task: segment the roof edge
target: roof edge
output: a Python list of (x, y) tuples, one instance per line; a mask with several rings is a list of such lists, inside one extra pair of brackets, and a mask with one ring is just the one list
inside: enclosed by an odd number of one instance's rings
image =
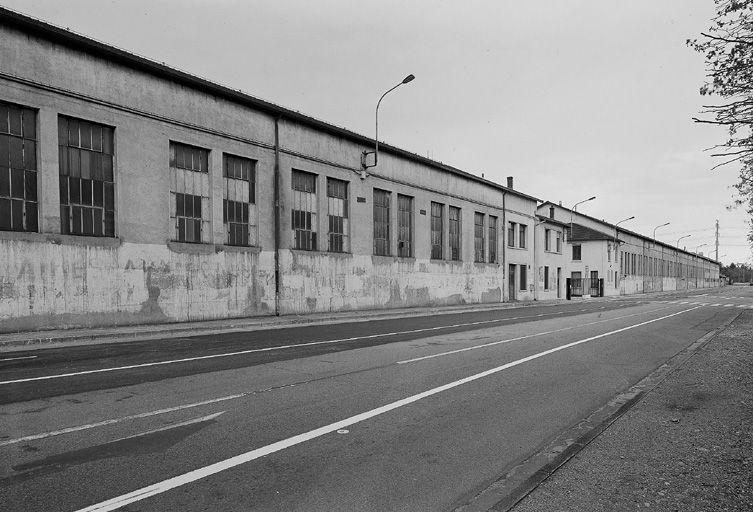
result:
[[(373, 144), (374, 139), (326, 122), (302, 113), (247, 94), (243, 92), (136, 54), (7, 8), (0, 5), (0, 22), (32, 33), (44, 39), (114, 61), (127, 67), (131, 67), (162, 78), (166, 78), (195, 89), (222, 97), (230, 101), (256, 109), (271, 115), (291, 120), (327, 133), (345, 138), (353, 142), (368, 145)], [(540, 199), (443, 163), (380, 141), (379, 146), (382, 151), (489, 186), (496, 189), (538, 202)]]

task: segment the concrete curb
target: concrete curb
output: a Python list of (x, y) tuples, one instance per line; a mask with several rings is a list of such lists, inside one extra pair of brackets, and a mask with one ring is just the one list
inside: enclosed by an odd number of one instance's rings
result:
[(503, 476), (481, 491), (466, 504), (454, 509), (455, 512), (479, 512), (484, 511), (509, 512), (517, 504), (601, 434), (618, 419), (658, 386), (668, 375), (682, 366), (711, 340), (735, 321), (742, 312), (738, 313), (673, 356), (662, 365), (629, 389), (621, 393), (574, 426), (560, 434), (537, 453), (512, 468)]

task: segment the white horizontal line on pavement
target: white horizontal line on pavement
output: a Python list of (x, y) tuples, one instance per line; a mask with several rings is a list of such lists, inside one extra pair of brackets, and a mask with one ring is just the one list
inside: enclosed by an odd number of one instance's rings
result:
[(547, 331), (525, 335), (513, 338), (491, 342), (473, 346), (425, 356), (418, 357), (406, 360), (400, 361), (396, 364), (405, 364), (455, 354), (488, 347), (535, 337), (542, 336), (592, 325), (609, 322), (626, 318), (647, 314), (667, 309), (672, 306), (666, 306), (653, 310), (605, 319)]
[(37, 358), (37, 356), (24, 356), (22, 357), (13, 357), (0, 359), (0, 362), (29, 359)]
[(21, 437), (0, 442), (0, 447), (18, 443), (42, 439), (104, 426), (116, 424), (121, 422), (149, 417), (201, 406), (217, 403), (240, 398), (254, 394), (254, 392), (245, 392), (192, 403), (131, 415), (122, 417), (109, 419), (93, 423), (87, 424)]
[(539, 315), (514, 317), (508, 318), (487, 320), (408, 330), (337, 339), (276, 346), (200, 356), (170, 360), (152, 362), (90, 370), (19, 379), (0, 381), (0, 385), (5, 385), (86, 375), (108, 372), (173, 364), (203, 360), (279, 350), (345, 342), (407, 334), (426, 332), (470, 326), (504, 322), (514, 320), (556, 315), (565, 312), (557, 312)]
[(700, 308), (700, 305), (678, 312), (573, 342), (540, 352), (470, 376), (402, 399), (324, 426), (238, 455), (198, 469), (168, 479), (90, 506), (77, 512), (105, 512), (115, 510), (124, 506), (210, 476), (265, 456), (322, 436), (413, 403), (423, 399), (519, 365), (574, 346), (656, 322)]

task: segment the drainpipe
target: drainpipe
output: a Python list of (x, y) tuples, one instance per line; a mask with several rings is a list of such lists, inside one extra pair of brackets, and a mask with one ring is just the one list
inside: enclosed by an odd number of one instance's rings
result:
[[(508, 293), (510, 285), (508, 281), (509, 277), (507, 273), (506, 256), (507, 241), (506, 240), (507, 229), (506, 216), (506, 191), (503, 190), (502, 203), (502, 239), (503, 243), (502, 248), (502, 263), (503, 283), (502, 297), (504, 302), (505, 293)], [(511, 299), (508, 295), (508, 301)]]
[(282, 206), (280, 198), (280, 155), (279, 132), (279, 125), (280, 117), (276, 117), (274, 128), (274, 149), (275, 153), (274, 168), (274, 268), (275, 292), (275, 298), (274, 302), (275, 308), (275, 316), (280, 316), (280, 297), (281, 287), (280, 262), (281, 222), (281, 216)]

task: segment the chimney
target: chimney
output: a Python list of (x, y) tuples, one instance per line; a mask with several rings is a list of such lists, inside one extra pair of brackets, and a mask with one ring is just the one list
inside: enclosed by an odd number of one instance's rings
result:
[(555, 215), (555, 210), (554, 206), (550, 206), (549, 213), (550, 220), (555, 218), (554, 213)]
[(559, 201), (559, 206), (562, 207), (562, 201)]
[(513, 189), (513, 176), (508, 176), (507, 179), (507, 188)]

